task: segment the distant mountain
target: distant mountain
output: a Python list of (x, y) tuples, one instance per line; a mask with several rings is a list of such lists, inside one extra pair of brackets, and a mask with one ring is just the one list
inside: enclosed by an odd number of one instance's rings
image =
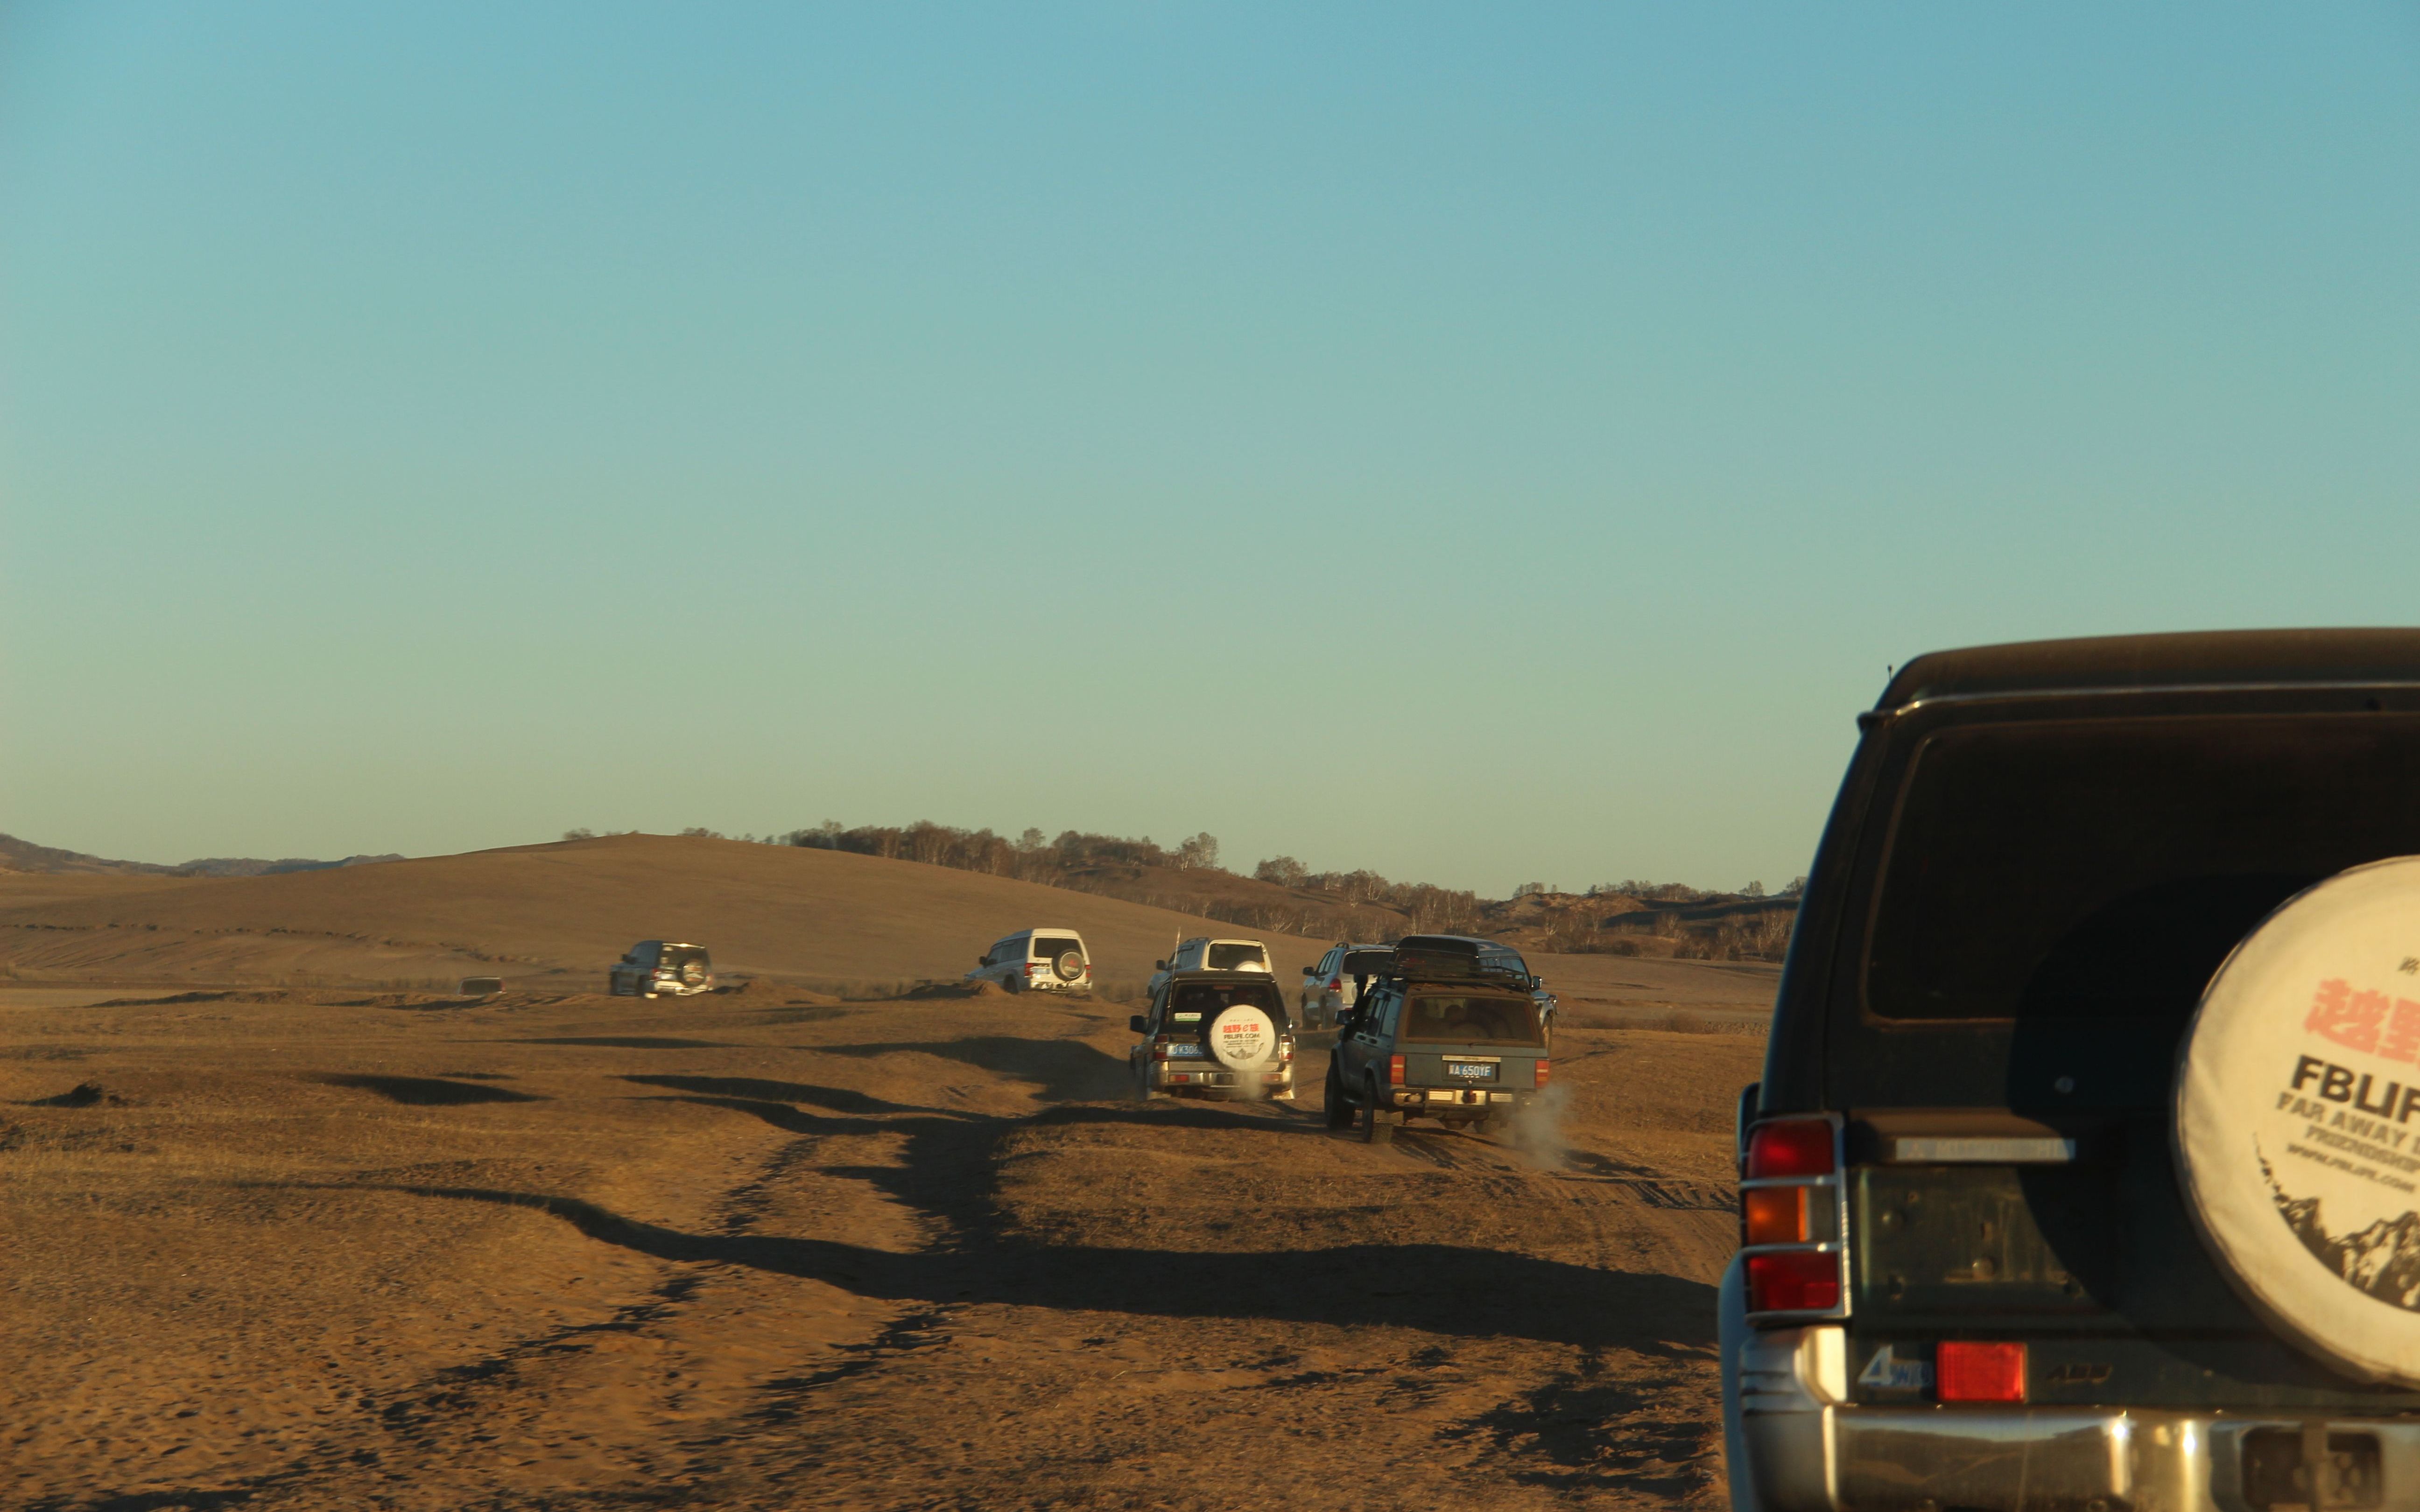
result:
[(222, 877), (250, 876), (339, 868), (404, 859), (400, 854), (358, 855), (333, 861), (301, 858), (276, 859), (221, 857), (197, 859), (175, 866), (117, 860), (32, 843), (0, 833), (0, 869), (35, 873), (189, 875)]
[(357, 855), (333, 861), (301, 858), (267, 859), (221, 857), (190, 860), (172, 870), (180, 874), (224, 877), (262, 875), (333, 869), (406, 859), (401, 854), (392, 853), (381, 855)]
[(38, 845), (0, 833), (0, 867), (22, 872), (92, 874), (174, 874), (178, 869), (167, 866), (114, 860), (56, 848)]

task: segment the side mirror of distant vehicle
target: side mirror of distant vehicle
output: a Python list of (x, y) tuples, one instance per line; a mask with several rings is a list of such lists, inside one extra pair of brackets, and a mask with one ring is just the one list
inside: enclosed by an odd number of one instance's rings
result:
[(1167, 970), (1168, 964), (1165, 959), (1155, 961), (1155, 970)]
[(1318, 968), (1312, 964), (1306, 964), (1301, 969), (1301, 974), (1306, 977), (1315, 976)]
[(990, 964), (987, 955), (986, 957), (978, 957), (977, 964), (979, 967), (986, 965)]
[(1131, 1015), (1128, 1021), (1129, 1031), (1138, 1034), (1143, 1033), (1145, 1028), (1145, 1019), (1141, 1014)]

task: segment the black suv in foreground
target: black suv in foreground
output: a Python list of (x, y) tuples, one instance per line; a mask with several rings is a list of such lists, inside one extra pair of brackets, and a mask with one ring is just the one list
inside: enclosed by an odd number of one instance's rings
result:
[(1547, 1087), (1550, 1069), (1544, 1016), (1520, 958), (1489, 942), (1455, 936), (1409, 935), (1398, 942), (1382, 971), (1341, 1021), (1325, 1084), (1327, 1126), (1344, 1129), (1358, 1117), (1367, 1140), (1385, 1143), (1406, 1118), (1432, 1117), (1448, 1128), (1486, 1132)]
[[(2322, 1357), (2254, 1304), (2261, 1276), (2226, 1269), (2203, 1236), (2215, 1230), (2179, 1180), (2176, 1061), (2211, 977), (2273, 909), (2346, 869), (2420, 852), (2420, 630), (2176, 634), (1991, 647), (1925, 656), (1900, 670), (1870, 713), (1823, 839), (1780, 984), (1764, 1078), (1742, 1097), (1742, 1246), (1721, 1291), (1726, 1432), (1735, 1505), (1765, 1509), (2226, 1512), (2420, 1505), (2420, 1391)], [(2312, 1244), (2313, 1260), (2367, 1292), (2379, 1330), (2408, 1327), (2420, 1289), (2396, 1291), (2351, 1268), (2420, 1259), (2420, 1237), (2381, 1263)], [(2278, 1065), (2276, 1097), (2369, 1104), (2370, 1074), (2339, 1095), (2326, 1057)], [(2399, 1149), (2402, 1136), (2375, 1122), (2361, 1138)], [(2404, 968), (2420, 967), (2420, 916)], [(2280, 1188), (2280, 1225), (2299, 1222)]]

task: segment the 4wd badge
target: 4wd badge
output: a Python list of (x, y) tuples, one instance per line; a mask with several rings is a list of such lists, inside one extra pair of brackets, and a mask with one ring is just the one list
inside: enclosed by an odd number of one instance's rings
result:
[(1929, 1361), (1896, 1358), (1891, 1346), (1885, 1345), (1874, 1354), (1857, 1379), (1858, 1384), (1881, 1390), (1919, 1391), (1930, 1387), (1932, 1381), (1932, 1366)]

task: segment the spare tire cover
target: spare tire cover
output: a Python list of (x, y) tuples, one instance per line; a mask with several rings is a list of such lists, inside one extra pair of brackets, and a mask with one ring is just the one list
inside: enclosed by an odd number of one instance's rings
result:
[(2234, 949), (2208, 987), (2181, 1048), (2172, 1133), (2187, 1206), (2223, 1272), (2273, 1328), (2308, 1352), (2358, 1379), (2420, 1385), (2420, 857), (2403, 857), (2349, 870), (2291, 898)]
[(1203, 1038), (1216, 1060), (1233, 1070), (1251, 1070), (1270, 1064), (1278, 1053), (1278, 1034), (1272, 1018), (1262, 1009), (1237, 1004), (1222, 1010), (1205, 1027)]

